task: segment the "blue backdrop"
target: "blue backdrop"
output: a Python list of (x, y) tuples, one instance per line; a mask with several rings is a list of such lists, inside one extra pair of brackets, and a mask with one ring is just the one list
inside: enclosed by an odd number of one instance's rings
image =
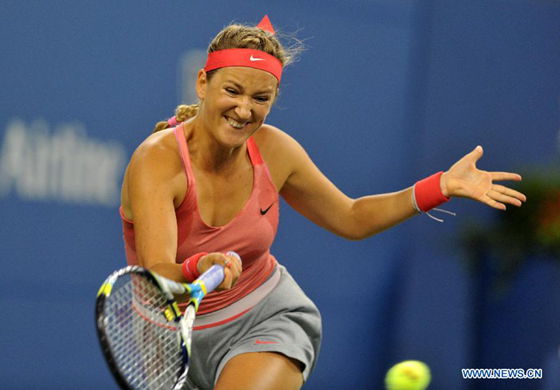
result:
[[(278, 29), (304, 40), (306, 48), (299, 61), (285, 71), (280, 98), (268, 120), (294, 136), (335, 184), (351, 196), (398, 190), (435, 171), (444, 170), (479, 143), (486, 148), (480, 167), (495, 170), (522, 170), (530, 164), (550, 164), (560, 153), (560, 3), (552, 0), (407, 1), (403, 0), (244, 1), (166, 2), (130, 1), (108, 2), (27, 0), (3, 2), (0, 20), (0, 230), (2, 271), (0, 275), (0, 381), (7, 390), (116, 388), (102, 358), (94, 333), (93, 305), (98, 285), (110, 271), (125, 264), (118, 211), (120, 183), (126, 162), (137, 145), (149, 134), (154, 123), (171, 115), (177, 103), (191, 99), (192, 73), (211, 37), (230, 21), (256, 23), (267, 12)], [(467, 218), (483, 226), (494, 219), (497, 213), (476, 204), (456, 199), (447, 206), (459, 215), (440, 224), (422, 216), (375, 237), (351, 243), (321, 230), (282, 204), (280, 229), (273, 250), (323, 312), (325, 338), (318, 365), (305, 389), (381, 389), (384, 372), (399, 359), (425, 360), (433, 370), (433, 389), (552, 389), (559, 373), (560, 317), (560, 268), (553, 263), (538, 260), (521, 270), (508, 297), (494, 305), (476, 306), (477, 283), (466, 270), (458, 236)], [(475, 364), (487, 367), (544, 368), (545, 381), (463, 381), (460, 370)], [(481, 333), (472, 318), (486, 318), (482, 331), (485, 348), (479, 349)], [(345, 291), (331, 291), (330, 282), (349, 286)]]

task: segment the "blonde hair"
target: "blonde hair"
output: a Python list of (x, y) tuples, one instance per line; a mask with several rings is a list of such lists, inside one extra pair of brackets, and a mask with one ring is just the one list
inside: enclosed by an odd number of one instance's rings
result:
[[(302, 51), (302, 46), (301, 42), (294, 39), (295, 44), (290, 47), (284, 47), (277, 37), (277, 34), (272, 34), (257, 27), (253, 27), (239, 24), (231, 24), (222, 29), (211, 42), (208, 48), (208, 53), (220, 50), (239, 48), (248, 48), (263, 51), (277, 58), (282, 63), (283, 67), (293, 62), (298, 54)], [(199, 104), (193, 104), (189, 105), (181, 104), (175, 109), (175, 117), (177, 122), (180, 123), (195, 116), (198, 112)], [(156, 124), (153, 132), (165, 129), (171, 126), (167, 121), (161, 121)], [(215, 71), (211, 71), (206, 74), (209, 81)]]

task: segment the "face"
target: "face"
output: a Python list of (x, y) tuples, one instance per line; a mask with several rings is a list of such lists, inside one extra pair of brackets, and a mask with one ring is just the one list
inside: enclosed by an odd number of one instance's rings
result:
[(275, 98), (278, 84), (276, 78), (266, 71), (245, 67), (227, 67), (215, 70), (209, 81), (204, 70), (199, 71), (197, 82), (197, 93), (201, 103), (198, 117), (204, 126), (219, 143), (230, 146), (239, 146), (260, 128), (269, 113)]

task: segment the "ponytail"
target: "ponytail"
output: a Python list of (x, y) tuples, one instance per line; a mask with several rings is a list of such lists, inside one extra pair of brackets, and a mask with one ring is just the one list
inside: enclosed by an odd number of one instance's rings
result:
[(157, 122), (152, 133), (169, 128), (174, 127), (178, 124), (183, 122), (195, 116), (198, 112), (199, 104), (185, 105), (178, 105), (175, 111), (175, 116), (171, 118), (166, 121)]

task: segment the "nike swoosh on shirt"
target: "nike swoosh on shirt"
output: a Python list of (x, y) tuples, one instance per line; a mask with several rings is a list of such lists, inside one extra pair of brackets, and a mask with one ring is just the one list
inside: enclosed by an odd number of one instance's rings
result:
[(250, 57), (250, 61), (264, 61), (264, 59), (263, 58), (253, 57), (252, 54)]
[(263, 210), (261, 207), (260, 211), (261, 215), (264, 215), (270, 210), (274, 203), (273, 203), (265, 209)]

